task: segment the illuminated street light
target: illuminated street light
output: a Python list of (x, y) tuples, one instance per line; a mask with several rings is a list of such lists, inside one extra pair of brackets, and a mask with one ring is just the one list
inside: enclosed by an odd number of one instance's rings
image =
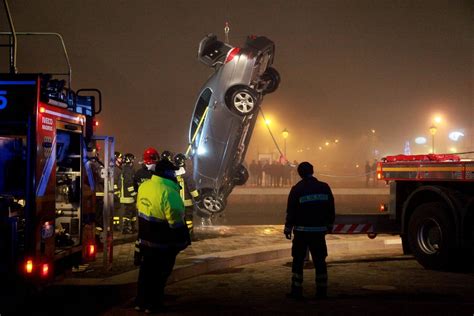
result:
[(435, 116), (433, 121), (435, 122), (433, 123), (440, 124), (442, 121), (442, 117), (438, 115), (436, 116)]
[(449, 133), (448, 137), (453, 141), (458, 142), (460, 138), (464, 136), (464, 133), (463, 133), (459, 131), (454, 131), (450, 133)]
[(425, 137), (418, 137), (415, 139), (415, 143), (419, 145), (426, 144), (427, 140)]
[(434, 125), (432, 125), (429, 129), (430, 133), (432, 136), (432, 152), (434, 155), (435, 151), (434, 138), (437, 131), (437, 127)]
[(282, 135), (284, 139), (284, 154), (286, 160), (287, 154), (287, 146), (286, 141), (289, 135), (289, 131), (285, 128), (282, 132)]
[(338, 138), (337, 140), (336, 138), (334, 142), (337, 144), (339, 142)]
[(325, 143), (325, 146), (329, 146), (330, 144), (327, 140)]
[(375, 129), (371, 129), (372, 134), (375, 134), (376, 130), (375, 132)]
[(269, 119), (265, 119), (264, 123), (266, 124), (264, 125), (270, 126), (271, 122), (271, 120)]

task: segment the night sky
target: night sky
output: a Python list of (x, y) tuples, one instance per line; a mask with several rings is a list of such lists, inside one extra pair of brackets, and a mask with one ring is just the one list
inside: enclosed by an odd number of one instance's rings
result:
[[(444, 116), (436, 137), (439, 153), (457, 145), (457, 151), (474, 150), (473, 58), (474, 20), (472, 1), (449, 0), (445, 1), (254, 1), (143, 1), (51, 0), (45, 1), (17, 0), (10, 3), (17, 31), (36, 31), (59, 32), (64, 36), (73, 70), (73, 89), (95, 87), (102, 90), (104, 97), (104, 109), (99, 118), (98, 134), (115, 135), (117, 149), (140, 156), (145, 147), (154, 146), (161, 152), (166, 148), (175, 152), (185, 151), (190, 119), (200, 88), (212, 71), (196, 59), (198, 43), (206, 33), (214, 33), (224, 39), (224, 21), (230, 21), (230, 43), (238, 47), (249, 34), (265, 35), (276, 43), (275, 67), (283, 77), (280, 89), (265, 98), (262, 105), (266, 115), (272, 120), (271, 127), (282, 147), (281, 131), (286, 127), (290, 133), (287, 143), (289, 159), (308, 160), (319, 162), (339, 161), (361, 162), (373, 157), (373, 148), (380, 150), (380, 155), (403, 153), (405, 141), (410, 141), (412, 152), (427, 152), (430, 148), (429, 127), (435, 113)], [(62, 70), (63, 60), (55, 43), (42, 40), (28, 44), (20, 41), (18, 65), (21, 72)], [(247, 156), (248, 160), (257, 158), (257, 152), (264, 153), (275, 151), (270, 138), (259, 118)], [(464, 129), (466, 136), (461, 143), (453, 144), (447, 140), (447, 133), (454, 129)], [(423, 147), (412, 142), (416, 136), (428, 136), (429, 143)], [(332, 141), (339, 139), (338, 145), (323, 146), (326, 140)], [(0, 15), (2, 30), (7, 30), (4, 15)], [(1, 66), (5, 65), (7, 54), (3, 49)]]

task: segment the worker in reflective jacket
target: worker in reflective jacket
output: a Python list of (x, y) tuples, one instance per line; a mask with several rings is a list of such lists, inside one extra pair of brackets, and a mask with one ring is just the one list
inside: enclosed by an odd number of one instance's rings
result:
[(180, 195), (183, 201), (185, 208), (185, 216), (186, 224), (190, 233), (191, 237), (193, 237), (193, 221), (194, 203), (198, 203), (199, 197), (199, 193), (194, 182), (191, 168), (187, 168), (186, 163), (186, 156), (181, 153), (176, 155), (174, 159), (175, 165), (180, 169), (176, 171), (176, 177), (181, 188)]
[(138, 292), (135, 309), (149, 311), (158, 310), (162, 307), (165, 284), (172, 271), (177, 254), (190, 244), (189, 232), (184, 221), (184, 205), (179, 193), (180, 188), (174, 174), (177, 168), (169, 160), (162, 160), (155, 166), (155, 171), (151, 179), (144, 182), (139, 186), (137, 201), (139, 228), (138, 234), (140, 251), (142, 256), (138, 280)]
[(302, 162), (297, 169), (298, 173), (302, 179), (296, 185), (291, 188), (288, 199), (287, 213), (284, 233), (287, 239), (291, 239), (292, 231), (294, 234), (292, 252), (293, 261), (292, 268), (291, 291), (287, 296), (291, 298), (302, 298), (303, 268), (307, 250), (309, 247), (316, 271), (316, 298), (325, 298), (327, 295), (327, 269), (325, 260), (327, 256), (327, 248), (325, 238), (326, 233), (331, 230), (335, 219), (335, 210), (333, 194), (328, 184), (317, 180), (313, 175), (314, 172), (313, 167), (309, 162)]

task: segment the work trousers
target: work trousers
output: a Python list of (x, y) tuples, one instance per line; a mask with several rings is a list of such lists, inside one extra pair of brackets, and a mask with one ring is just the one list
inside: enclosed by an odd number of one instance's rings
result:
[(292, 265), (292, 292), (298, 294), (302, 293), (303, 274), (304, 262), (308, 247), (311, 254), (316, 272), (316, 291), (317, 295), (325, 296), (327, 293), (327, 282), (328, 278), (327, 273), (326, 259), (327, 255), (327, 249), (324, 232), (312, 232), (294, 231), (294, 235), (292, 249), (293, 264)]
[(152, 309), (163, 304), (164, 290), (167, 280), (173, 269), (177, 255), (179, 251), (173, 247), (165, 249), (151, 248), (140, 246), (140, 252), (143, 256), (139, 271), (136, 303), (139, 307)]
[(188, 228), (189, 232), (190, 235), (193, 236), (193, 218), (194, 206), (190, 205), (192, 206), (186, 206), (185, 209), (185, 218), (186, 224)]

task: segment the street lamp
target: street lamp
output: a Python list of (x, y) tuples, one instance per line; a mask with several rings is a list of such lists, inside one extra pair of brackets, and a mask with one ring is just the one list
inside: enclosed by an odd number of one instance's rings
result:
[(432, 125), (429, 129), (430, 133), (432, 136), (432, 152), (434, 155), (435, 151), (434, 138), (437, 131), (437, 127), (434, 125)]
[(282, 135), (284, 139), (284, 154), (286, 160), (287, 158), (287, 152), (286, 139), (287, 139), (289, 135), (289, 131), (285, 128), (282, 132)]

